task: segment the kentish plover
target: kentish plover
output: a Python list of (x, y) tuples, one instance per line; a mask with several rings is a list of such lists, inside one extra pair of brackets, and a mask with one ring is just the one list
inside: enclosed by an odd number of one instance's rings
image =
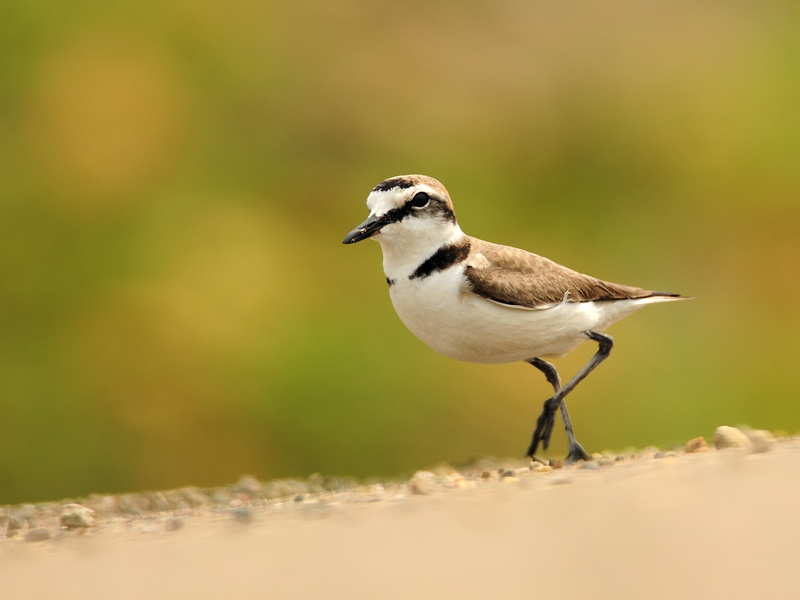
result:
[[(680, 295), (607, 282), (575, 271), (533, 253), (484, 241), (464, 234), (458, 225), (450, 195), (438, 180), (422, 175), (406, 175), (389, 178), (374, 187), (367, 200), (370, 216), (343, 239), (346, 245), (372, 237), (382, 245), (384, 270), (394, 308), (405, 325), (417, 337), (439, 353), (463, 361), (485, 363), (525, 361), (542, 371), (556, 393), (544, 403), (527, 454), (533, 458), (540, 442), (547, 449), (555, 420), (556, 409), (561, 409), (569, 445), (568, 461), (589, 458), (574, 436), (564, 399), (569, 392), (609, 355), (614, 340), (603, 332), (608, 326), (648, 304), (685, 299)], [(557, 369), (541, 357), (562, 357), (587, 340), (598, 342), (599, 349), (590, 361), (562, 388)]]

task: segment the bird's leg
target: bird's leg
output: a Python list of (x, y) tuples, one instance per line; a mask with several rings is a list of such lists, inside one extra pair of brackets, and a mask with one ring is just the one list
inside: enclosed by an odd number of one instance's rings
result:
[[(578, 460), (588, 460), (591, 458), (581, 445), (576, 439), (568, 412), (565, 400), (562, 396), (559, 406), (562, 416), (568, 441), (568, 454), (566, 458), (567, 462), (575, 462)], [(538, 357), (528, 360), (529, 363), (541, 371), (552, 386), (556, 395), (561, 389), (561, 384), (560, 377), (556, 368), (554, 365)], [(552, 416), (554, 422), (554, 412)]]
[(542, 371), (556, 391), (552, 397), (545, 401), (542, 412), (539, 417), (527, 455), (533, 458), (540, 442), (545, 450), (548, 446), (555, 420), (556, 409), (560, 406), (565, 422), (565, 426), (570, 444), (567, 460), (572, 461), (589, 456), (575, 439), (564, 401), (565, 396), (569, 393), (595, 368), (609, 355), (613, 345), (613, 339), (608, 335), (589, 330), (583, 333), (590, 339), (597, 342), (599, 346), (598, 350), (586, 365), (562, 388), (556, 390), (556, 385), (561, 383), (557, 372), (554, 366), (540, 359), (531, 359), (530, 364)]

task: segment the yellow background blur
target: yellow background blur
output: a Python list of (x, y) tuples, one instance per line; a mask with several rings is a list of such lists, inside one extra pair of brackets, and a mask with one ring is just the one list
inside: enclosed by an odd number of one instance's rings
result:
[[(7, 0), (0, 16), (0, 503), (53, 499), (72, 495), (228, 483), (247, 472), (262, 478), (327, 474), (388, 477), (443, 461), (462, 461), (477, 455), (522, 456), (549, 385), (527, 365), (473, 366), (438, 356), (407, 332), (390, 307), (377, 243), (341, 246), (343, 236), (366, 217), (365, 196), (383, 178), (416, 171), (441, 179), (454, 197), (461, 226), (472, 235), (525, 248), (605, 279), (696, 296), (693, 302), (649, 308), (610, 329), (618, 343), (610, 359), (569, 398), (576, 432), (587, 450), (673, 444), (729, 423), (796, 432), (800, 426), (798, 351), (800, 280), (800, 9), (796, 3), (490, 2), (293, 2), (194, 0), (95, 3)], [(568, 378), (596, 349), (589, 343), (557, 365)], [(559, 423), (550, 455), (564, 454), (564, 436)]]

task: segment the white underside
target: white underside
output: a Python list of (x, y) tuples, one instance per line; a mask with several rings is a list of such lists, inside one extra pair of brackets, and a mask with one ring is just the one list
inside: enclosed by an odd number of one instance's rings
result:
[(458, 360), (480, 363), (504, 363), (530, 359), (536, 357), (557, 357), (565, 355), (588, 339), (583, 332), (590, 330), (599, 332), (647, 304), (672, 300), (668, 297), (655, 297), (640, 299), (597, 302), (563, 302), (549, 308), (530, 310), (506, 306), (488, 300), (466, 291), (462, 267), (457, 266), (422, 279), (397, 279), (390, 289), (390, 295), (396, 311), (403, 322), (418, 338), (439, 353)]

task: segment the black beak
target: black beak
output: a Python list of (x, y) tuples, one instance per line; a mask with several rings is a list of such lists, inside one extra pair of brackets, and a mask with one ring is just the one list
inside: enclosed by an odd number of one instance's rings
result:
[(361, 241), (370, 237), (389, 223), (382, 217), (370, 215), (368, 219), (351, 231), (343, 240), (343, 244), (351, 244)]

